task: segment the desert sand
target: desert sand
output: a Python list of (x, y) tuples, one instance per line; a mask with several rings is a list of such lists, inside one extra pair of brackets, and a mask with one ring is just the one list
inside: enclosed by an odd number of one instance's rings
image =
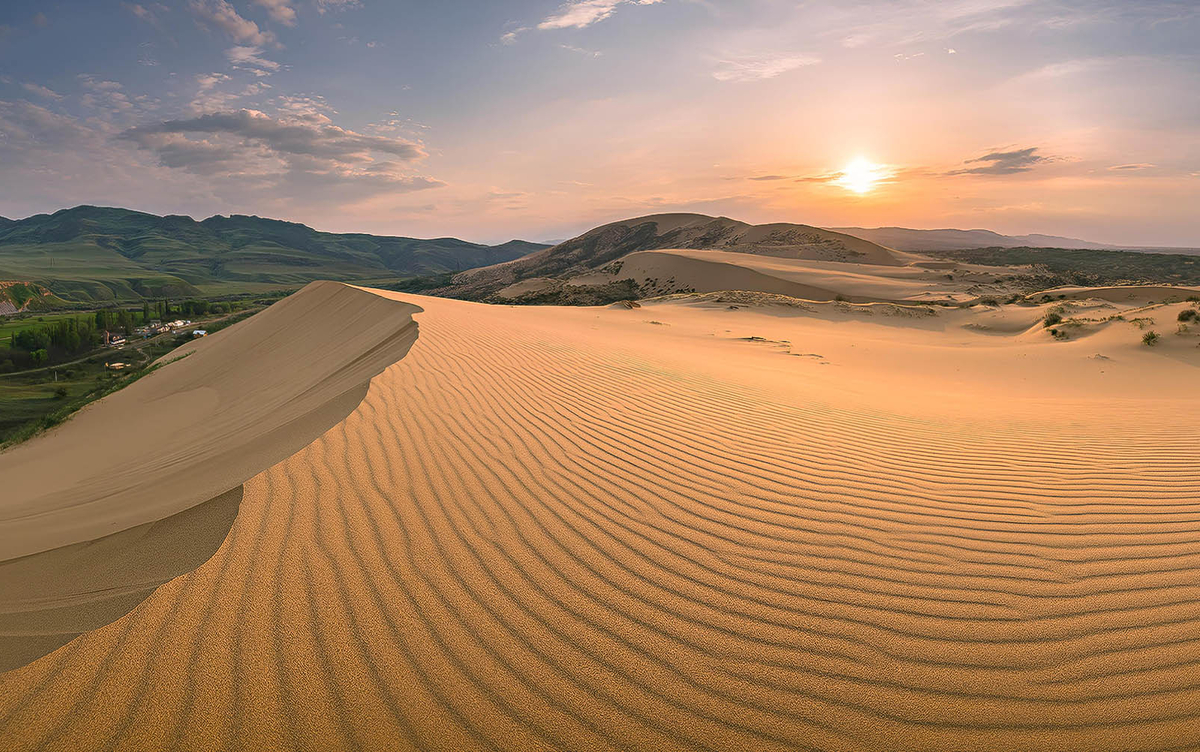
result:
[(813, 300), (843, 299), (856, 302), (930, 300), (952, 300), (974, 297), (964, 291), (963, 279), (946, 279), (946, 272), (912, 265), (877, 265), (787, 258), (723, 251), (669, 249), (631, 253), (624, 257), (619, 271), (612, 275), (592, 275), (617, 279), (631, 279), (641, 284), (651, 280), (700, 292), (731, 290), (746, 290), (766, 292)]
[[(1199, 338), (1174, 326), (1179, 304), (1153, 306), (1124, 321), (1110, 301), (1071, 301), (1072, 339), (1057, 342), (1040, 323), (1049, 306), (946, 308), (889, 304), (807, 303), (760, 293), (715, 293), (603, 308), (509, 307), (326, 286), (327, 301), (296, 296), (292, 315), (325, 320), (328, 306), (371, 309), (358, 324), (390, 315), (377, 340), (404, 332), (411, 349), (373, 380), (356, 409), (317, 438), (245, 481), (237, 517), (211, 559), (160, 586), (131, 612), (0, 678), (0, 747), (9, 750), (171, 749), (1142, 750), (1193, 749), (1200, 743), (1200, 471), (1195, 448)], [(150, 385), (255, 326), (261, 339), (223, 357), (232, 371), (291, 325), (274, 308), (199, 345), (196, 354), (146, 378)], [(218, 430), (235, 447), (280, 406)], [(46, 522), (77, 534), (23, 533), (49, 543), (93, 533), (84, 523)], [(87, 426), (86, 412), (40, 441), (47, 445)], [(1163, 333), (1156, 348), (1139, 343), (1146, 325)], [(20, 494), (4, 503), (6, 518), (30, 500)], [(160, 498), (154, 509), (178, 513), (181, 502)]]
[(84, 630), (107, 624), (131, 609), (161, 583), (200, 565), (220, 546), (235, 516), (242, 482), (302, 448), (350, 413), (361, 401), (370, 378), (403, 357), (416, 338), (417, 328), (411, 317), (416, 308), (336, 283), (316, 283), (229, 330), (184, 346), (166, 356), (160, 369), (89, 407), (55, 430), (0, 454), (0, 670), (11, 669), (66, 642)]

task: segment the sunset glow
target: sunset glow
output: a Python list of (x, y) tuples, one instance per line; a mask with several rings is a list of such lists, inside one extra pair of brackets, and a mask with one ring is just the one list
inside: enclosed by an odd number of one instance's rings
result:
[(870, 192), (885, 176), (882, 166), (871, 162), (865, 158), (859, 157), (852, 161), (842, 170), (838, 179), (834, 182), (847, 190), (860, 195)]
[(603, 222), (645, 211), (700, 211), (760, 223), (785, 221), (830, 226), (984, 227), (1003, 233), (1042, 233), (1148, 246), (1200, 245), (1193, 209), (1200, 201), (1196, 101), (1177, 92), (1194, 91), (1200, 15), (1189, 2), (1104, 3), (994, 0), (689, 2), (685, 0), (509, 0), (493, 3), (392, 3), (375, 0), (189, 0), (76, 3), (56, 14), (34, 0), (12, 0), (0, 8), (0, 214), (13, 219), (78, 204), (118, 205), (163, 214), (251, 213), (303, 222), (325, 230), (427, 237), (455, 236), (486, 243), (567, 238)]

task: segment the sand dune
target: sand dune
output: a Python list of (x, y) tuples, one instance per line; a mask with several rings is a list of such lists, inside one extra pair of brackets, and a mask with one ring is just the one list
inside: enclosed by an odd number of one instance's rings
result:
[(1054, 288), (1029, 295), (1029, 299), (1036, 300), (1047, 296), (1074, 299), (1097, 299), (1131, 305), (1142, 305), (1152, 302), (1178, 302), (1190, 298), (1200, 297), (1200, 288), (1179, 286), (1155, 285), (1129, 285), (1127, 286), (1090, 287), (1069, 286)]
[(704, 250), (666, 249), (632, 253), (622, 258), (620, 270), (612, 275), (593, 275), (592, 283), (605, 279), (631, 279), (643, 285), (649, 280), (666, 285), (666, 289), (688, 289), (700, 292), (728, 290), (745, 290), (772, 293), (813, 300), (832, 300), (836, 298), (862, 302), (971, 298), (964, 291), (967, 285), (947, 279), (945, 271), (935, 271), (915, 266), (868, 266), (863, 264), (783, 258), (753, 254)]
[(0, 454), (3, 494), (0, 498), (0, 670), (14, 667), (126, 612), (162, 583), (207, 561), (224, 539), (238, 507), (228, 494), (249, 478), (299, 450), (352, 411), (363, 398), (369, 378), (403, 357), (417, 336), (412, 307), (340, 283), (315, 283), (245, 322), (173, 352), (164, 367), (90, 407), (55, 430)]
[(1140, 346), (1134, 326), (1120, 322), (1087, 339), (1065, 342), (971, 331), (972, 309), (911, 315), (903, 307), (818, 304), (734, 307), (719, 295), (605, 309), (507, 307), (380, 293), (418, 306), (421, 335), (405, 358), (375, 378), (359, 408), (308, 446), (245, 483), (240, 513), (223, 545), (206, 564), (163, 585), (131, 613), (0, 679), (0, 746), (9, 750), (154, 749), (1159, 750), (1196, 748), (1200, 735), (1200, 549), (1200, 471), (1195, 460), (1195, 335), (1179, 335), (1160, 350)]
[(548, 280), (561, 280), (603, 270), (608, 265), (635, 251), (670, 249), (702, 249), (753, 256), (854, 263), (868, 274), (886, 267), (907, 266), (923, 258), (894, 250), (859, 238), (806, 225), (780, 223), (764, 225), (752, 225), (725, 217), (676, 213), (644, 216), (615, 222), (595, 228), (577, 237), (512, 261), (462, 272), (454, 277), (452, 284), (437, 291), (442, 296), (482, 300), (499, 293), (501, 297), (511, 297), (531, 290), (522, 282), (534, 281), (533, 290), (544, 290)]

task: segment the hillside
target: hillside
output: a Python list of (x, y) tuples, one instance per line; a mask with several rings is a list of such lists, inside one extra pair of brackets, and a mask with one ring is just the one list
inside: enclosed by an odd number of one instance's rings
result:
[(520, 259), (474, 270), (454, 276), (452, 285), (436, 290), (434, 294), (467, 299), (485, 299), (514, 284), (533, 279), (564, 279), (594, 271), (633, 252), (666, 249), (710, 250), (824, 262), (845, 262), (884, 267), (902, 266), (910, 261), (904, 256), (867, 240), (811, 226), (785, 223), (754, 225), (722, 217), (718, 218), (697, 214), (660, 214), (619, 221), (596, 228), (577, 237)]
[(495, 247), (449, 238), (428, 239), (319, 232), (302, 224), (249, 216), (216, 216), (200, 221), (177, 215), (161, 216), (117, 208), (83, 206), (0, 224), (0, 279), (44, 284), (55, 294), (69, 301), (86, 301), (223, 294), (302, 285), (317, 279), (386, 281), (425, 275), (444, 274), (516, 259), (545, 246), (516, 240)]
[(1029, 246), (1034, 247), (1084, 249), (1112, 249), (1117, 247), (1084, 240), (1050, 235), (1038, 234), (1010, 236), (983, 229), (964, 230), (956, 229), (921, 230), (897, 227), (862, 228), (858, 227), (831, 228), (835, 232), (845, 233), (902, 251), (919, 252), (972, 248)]

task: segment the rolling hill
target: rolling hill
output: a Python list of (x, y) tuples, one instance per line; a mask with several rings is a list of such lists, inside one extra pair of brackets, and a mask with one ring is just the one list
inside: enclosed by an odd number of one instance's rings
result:
[(1003, 235), (986, 229), (974, 229), (970, 230), (950, 229), (921, 230), (897, 227), (862, 228), (858, 227), (829, 228), (837, 232), (848, 234), (899, 250), (911, 252), (919, 252), (996, 247), (1006, 248), (1017, 247), (1065, 248), (1072, 249), (1115, 249), (1119, 247), (1077, 239), (1052, 235), (1034, 234), (1015, 236)]
[[(598, 270), (634, 252), (667, 249), (709, 250), (819, 262), (845, 262), (882, 267), (903, 266), (912, 259), (868, 240), (810, 226), (785, 223), (754, 225), (723, 217), (718, 218), (697, 214), (660, 214), (619, 221), (601, 226), (572, 239), (522, 258), (454, 275), (453, 284), (436, 290), (433, 294), (468, 299), (486, 299), (515, 284), (534, 279), (566, 279)], [(600, 290), (598, 300), (606, 297)]]
[(19, 220), (0, 221), (0, 279), (42, 284), (62, 299), (81, 302), (226, 294), (303, 285), (317, 279), (382, 283), (418, 276), (442, 274), (513, 260), (545, 247), (539, 244), (516, 240), (494, 247), (451, 238), (428, 239), (320, 232), (302, 224), (250, 216), (216, 216), (200, 221), (180, 215), (161, 216), (118, 208), (82, 206)]

